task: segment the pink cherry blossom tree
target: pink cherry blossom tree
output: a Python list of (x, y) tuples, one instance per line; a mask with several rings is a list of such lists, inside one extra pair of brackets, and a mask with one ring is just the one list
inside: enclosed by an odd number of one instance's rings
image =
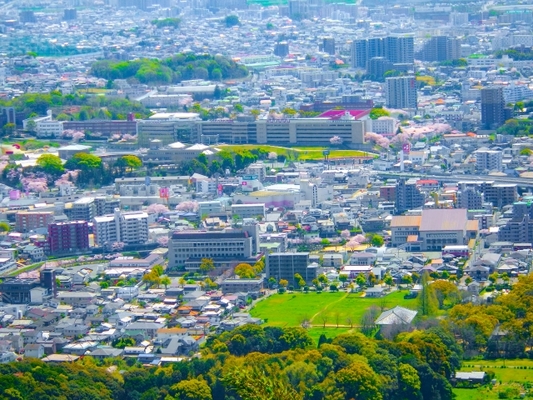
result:
[(334, 136), (330, 138), (330, 143), (333, 145), (339, 145), (343, 143), (343, 139), (339, 136)]
[(156, 203), (155, 203), (148, 206), (147, 209), (148, 214), (161, 214), (165, 213), (169, 211), (168, 207), (162, 204)]
[(197, 212), (198, 210), (198, 202), (194, 201), (184, 201), (179, 204), (176, 208), (177, 211), (188, 212)]

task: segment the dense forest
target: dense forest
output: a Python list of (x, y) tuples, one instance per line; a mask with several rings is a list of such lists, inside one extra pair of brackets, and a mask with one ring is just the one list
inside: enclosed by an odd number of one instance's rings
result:
[[(74, 364), (48, 365), (37, 360), (27, 360), (0, 366), (0, 399), (159, 399), (163, 400), (180, 399), (200, 400), (245, 399), (255, 400), (268, 399), (346, 399), (355, 398), (364, 400), (409, 399), (452, 399), (452, 390), (448, 380), (460, 364), (461, 351), (451, 336), (440, 329), (432, 329), (406, 334), (394, 342), (371, 339), (359, 334), (340, 335), (330, 343), (323, 341), (318, 348), (303, 328), (280, 328), (246, 325), (210, 341), (202, 357), (161, 367), (148, 368), (135, 364), (135, 360), (112, 360), (100, 366), (89, 356)], [(122, 373), (105, 368), (114, 363)]]
[(233, 60), (227, 58), (219, 55), (215, 56), (207, 55), (183, 54), (179, 53), (172, 57), (161, 60), (153, 59), (142, 59), (131, 61), (116, 61), (104, 60), (94, 63), (89, 74), (109, 80), (136, 78), (139, 82), (152, 84), (159, 83), (178, 83), (184, 80), (197, 79), (206, 79), (217, 81), (224, 79), (242, 78), (247, 76), (248, 72), (245, 66), (236, 64)]

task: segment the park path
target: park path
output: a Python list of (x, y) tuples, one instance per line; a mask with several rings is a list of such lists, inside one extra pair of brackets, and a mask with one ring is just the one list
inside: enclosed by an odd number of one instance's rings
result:
[(316, 317), (326, 310), (331, 306), (335, 304), (344, 300), (350, 293), (348, 292), (346, 292), (346, 294), (337, 300), (331, 303), (327, 304), (324, 308), (320, 310), (312, 316), (309, 322), (312, 323)]

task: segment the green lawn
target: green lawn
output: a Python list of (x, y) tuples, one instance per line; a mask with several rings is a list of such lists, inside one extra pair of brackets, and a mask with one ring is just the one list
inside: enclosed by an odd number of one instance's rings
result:
[[(279, 155), (283, 155), (289, 159), (308, 160), (323, 160), (324, 158), (323, 151), (328, 148), (324, 147), (290, 147), (292, 148), (278, 146), (266, 145), (222, 145), (218, 148), (227, 149), (231, 151), (262, 149), (268, 152), (275, 152)], [(329, 149), (330, 151), (329, 157), (332, 159), (335, 158), (349, 158), (375, 156), (375, 154), (356, 150), (345, 150)]]
[[(311, 292), (307, 294), (303, 293), (295, 293), (275, 294), (262, 301), (258, 302), (251, 311), (252, 316), (264, 319), (268, 325), (279, 326), (299, 326), (303, 320), (309, 320), (315, 329), (324, 326), (324, 318), (328, 333), (333, 330), (332, 336), (341, 332), (341, 327), (347, 331), (353, 323), (354, 327), (359, 324), (364, 313), (371, 306), (387, 309), (400, 305), (412, 309), (416, 309), (416, 300), (402, 298), (408, 292), (404, 291), (390, 294), (381, 299), (361, 297), (361, 294), (341, 292), (336, 293), (326, 292), (321, 293)], [(347, 320), (351, 318), (351, 323)], [(340, 327), (336, 328), (337, 323)]]
[[(511, 389), (516, 389), (520, 393), (526, 392), (527, 388), (523, 385), (533, 386), (533, 360), (525, 359), (520, 360), (484, 360), (464, 361), (461, 371), (486, 371), (490, 370), (495, 372), (496, 385), (492, 386), (488, 385), (481, 387), (469, 389), (459, 388), (453, 389), (456, 396), (456, 400), (495, 400), (501, 398), (499, 393)], [(520, 369), (525, 367), (528, 369)]]

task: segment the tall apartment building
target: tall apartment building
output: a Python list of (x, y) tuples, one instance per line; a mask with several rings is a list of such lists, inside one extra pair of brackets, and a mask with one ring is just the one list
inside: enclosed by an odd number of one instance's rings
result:
[(466, 188), (457, 192), (457, 196), (456, 207), (469, 210), (478, 210), (483, 208), (484, 200), (484, 196), (482, 192), (478, 188), (472, 187), (466, 187)]
[(205, 231), (175, 232), (170, 235), (169, 248), (169, 268), (174, 269), (178, 269), (197, 270), (202, 258), (211, 258), (219, 265), (224, 262), (230, 263), (234, 261), (249, 259), (256, 253), (253, 244), (253, 238), (251, 234), (244, 230), (227, 230), (225, 231)]
[(284, 58), (284, 57), (288, 56), (289, 52), (289, 46), (288, 42), (284, 41), (283, 41), (276, 43), (276, 44), (274, 48), (274, 55)]
[(383, 57), (393, 64), (414, 64), (414, 38), (411, 36), (389, 36), (382, 38), (376, 38), (353, 40), (351, 48), (351, 57), (352, 67), (368, 69), (368, 62), (375, 57)]
[(99, 246), (110, 246), (116, 242), (121, 242), (128, 245), (143, 244), (148, 241), (148, 215), (144, 212), (126, 212), (122, 213), (117, 208), (113, 214), (93, 218), (93, 228), (95, 236), (95, 243)]
[(498, 235), (498, 241), (506, 241), (514, 243), (533, 243), (533, 206), (530, 202), (523, 201), (521, 202), (517, 202), (513, 204), (512, 217), (507, 223), (499, 228)]
[(294, 275), (299, 273), (308, 285), (317, 277), (317, 267), (309, 262), (309, 253), (305, 252), (295, 252), (293, 253), (271, 253), (267, 255), (265, 268), (267, 280), (272, 277), (277, 280), (284, 279), (288, 281), (291, 286), (295, 280)]
[(290, 18), (298, 20), (304, 19), (309, 16), (309, 4), (307, 0), (289, 0), (288, 5)]
[(100, 216), (109, 214), (113, 213), (116, 208), (120, 209), (120, 198), (110, 197), (95, 197), (96, 216)]
[(389, 36), (385, 38), (385, 56), (393, 63), (410, 64), (414, 63), (414, 36)]
[(495, 207), (500, 208), (507, 205), (512, 204), (517, 200), (518, 193), (516, 184), (512, 184), (496, 183), (492, 181), (462, 181), (458, 182), (458, 191), (462, 191), (470, 187), (480, 191), (484, 196), (484, 201), (490, 203)]
[(67, 213), (71, 221), (91, 221), (96, 215), (97, 217), (95, 199), (92, 197), (83, 197), (73, 202), (70, 210), (67, 210)]
[(89, 230), (87, 221), (71, 221), (69, 222), (55, 223), (48, 225), (48, 248), (50, 254), (57, 254), (82, 251), (89, 249)]
[(404, 77), (396, 77), (386, 78), (386, 97), (387, 107), (399, 109), (417, 109), (417, 93), (416, 80), (414, 76), (406, 76)]
[(482, 124), (485, 129), (495, 129), (504, 124), (506, 119), (505, 102), (503, 94), (503, 87), (492, 86), (481, 89), (481, 120)]
[(486, 171), (490, 172), (495, 171), (501, 171), (502, 169), (503, 154), (502, 151), (485, 149), (480, 149), (475, 151), (476, 163), (476, 167), (477, 171), (482, 172)]
[(326, 53), (331, 55), (335, 55), (336, 53), (336, 46), (335, 39), (331, 37), (330, 37), (323, 38), (322, 44), (323, 50)]
[(459, 59), (461, 55), (461, 43), (458, 39), (446, 36), (434, 36), (425, 42), (421, 51), (417, 53), (417, 59), (430, 62), (440, 62), (442, 61)]
[(420, 190), (417, 185), (415, 180), (408, 180), (400, 179), (396, 185), (395, 194), (395, 205), (396, 213), (401, 214), (409, 210), (419, 208), (423, 206), (425, 202), (425, 196)]
[(47, 228), (49, 224), (54, 223), (54, 213), (51, 211), (47, 212), (31, 211), (21, 211), (16, 214), (16, 224), (15, 229), (19, 232), (23, 233), (27, 233), (33, 230), (40, 228)]

